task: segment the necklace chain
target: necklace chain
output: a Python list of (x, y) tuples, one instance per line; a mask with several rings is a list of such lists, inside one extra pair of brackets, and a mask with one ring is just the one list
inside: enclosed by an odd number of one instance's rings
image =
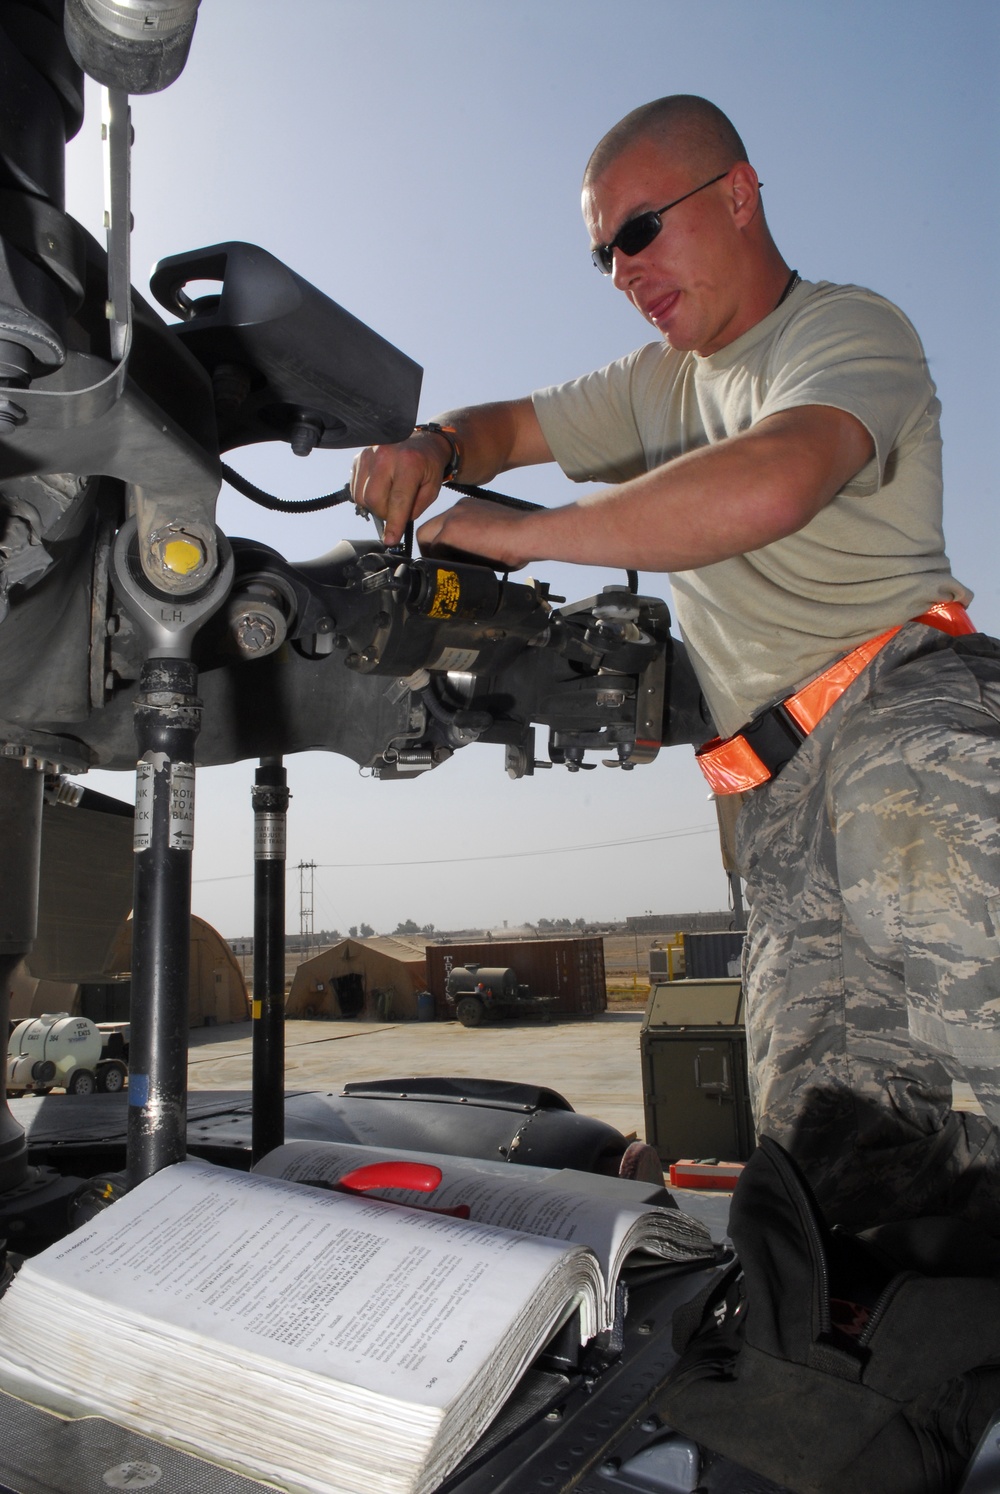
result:
[(793, 269), (774, 309), (778, 309), (784, 302), (800, 279), (799, 272)]

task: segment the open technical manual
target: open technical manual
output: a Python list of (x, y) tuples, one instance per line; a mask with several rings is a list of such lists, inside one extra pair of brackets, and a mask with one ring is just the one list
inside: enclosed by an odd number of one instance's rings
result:
[[(428, 1494), (477, 1441), (557, 1328), (574, 1319), (584, 1342), (609, 1326), (616, 1274), (635, 1244), (657, 1253), (657, 1227), (665, 1216), (667, 1258), (711, 1258), (715, 1250), (701, 1225), (672, 1209), (621, 1209), (616, 1203), (476, 1172), (459, 1177), (466, 1159), (438, 1158), (440, 1183), (413, 1207), (330, 1189), (343, 1174), (371, 1162), (378, 1149), (293, 1142), (246, 1174), (191, 1159), (165, 1168), (22, 1267), (0, 1302), (0, 1386), (64, 1415), (97, 1414), (286, 1489), (314, 1494)], [(264, 1173), (295, 1173), (320, 1187)], [(486, 1212), (519, 1227), (486, 1222)]]

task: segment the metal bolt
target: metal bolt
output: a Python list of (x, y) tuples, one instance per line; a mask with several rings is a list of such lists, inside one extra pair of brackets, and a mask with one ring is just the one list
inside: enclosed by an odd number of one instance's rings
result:
[(271, 647), (276, 638), (276, 628), (272, 619), (262, 612), (246, 611), (235, 620), (235, 635), (237, 643), (242, 652), (252, 654)]
[(0, 428), (12, 430), (27, 420), (27, 415), (23, 408), (5, 397), (0, 397)]
[(164, 572), (173, 577), (188, 577), (203, 567), (207, 559), (204, 546), (199, 538), (179, 529), (169, 529), (150, 537), (150, 554), (155, 564)]
[(293, 453), (298, 456), (308, 456), (321, 439), (323, 432), (322, 426), (315, 421), (309, 420), (298, 420), (292, 428), (290, 435), (290, 444)]
[(620, 1460), (616, 1458), (607, 1458), (599, 1465), (599, 1474), (606, 1476), (613, 1476), (618, 1472), (621, 1466)]

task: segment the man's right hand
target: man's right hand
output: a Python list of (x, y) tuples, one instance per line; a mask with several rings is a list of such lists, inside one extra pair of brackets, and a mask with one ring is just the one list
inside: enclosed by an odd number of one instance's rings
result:
[[(358, 506), (385, 520), (384, 541), (389, 546), (401, 542), (407, 522), (420, 516), (437, 498), (453, 454), (448, 438), (432, 431), (416, 431), (403, 442), (366, 448), (356, 458), (352, 470), (351, 495)], [(554, 460), (537, 419), (530, 397), (517, 400), (471, 406), (439, 414), (436, 422), (455, 430), (461, 463), (458, 478), (463, 482), (479, 485), (492, 480), (502, 470)]]
[(433, 432), (416, 431), (403, 442), (367, 447), (355, 457), (350, 481), (352, 498), (360, 509), (370, 511), (385, 521), (383, 540), (387, 546), (399, 543), (402, 538), (407, 522), (418, 517), (434, 502), (442, 486), (444, 472), (451, 458), (451, 448), (446, 438)]

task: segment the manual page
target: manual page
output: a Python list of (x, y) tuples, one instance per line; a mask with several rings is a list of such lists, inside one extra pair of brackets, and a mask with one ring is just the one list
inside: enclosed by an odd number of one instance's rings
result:
[(364, 1194), (421, 1209), (467, 1209), (471, 1221), (589, 1247), (599, 1260), (606, 1286), (602, 1328), (611, 1327), (615, 1284), (625, 1259), (638, 1250), (667, 1261), (713, 1260), (717, 1252), (705, 1225), (676, 1209), (614, 1201), (606, 1197), (551, 1186), (551, 1170), (478, 1162), (473, 1159), (339, 1143), (341, 1142), (288, 1142), (256, 1163), (254, 1173), (303, 1182), (334, 1184), (356, 1168), (380, 1161), (413, 1161), (438, 1167), (442, 1180), (432, 1192), (381, 1189)]

